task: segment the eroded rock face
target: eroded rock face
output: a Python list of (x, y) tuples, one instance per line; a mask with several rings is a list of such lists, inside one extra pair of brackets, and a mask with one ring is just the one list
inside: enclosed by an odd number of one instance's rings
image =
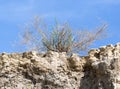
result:
[(69, 56), (65, 53), (59, 53), (50, 51), (46, 53), (41, 54), (36, 52), (15, 53), (10, 54), (4, 53), (0, 54), (0, 89), (120, 89), (120, 44), (114, 45), (116, 46), (110, 45), (104, 46), (97, 49), (93, 49), (89, 51), (89, 55), (88, 56), (80, 57), (79, 55), (75, 54), (69, 55)]
[[(80, 70), (76, 72), (76, 70), (72, 71), (68, 59), (70, 59), (69, 56), (66, 55), (66, 53), (59, 53), (50, 51), (44, 54), (39, 54), (35, 52), (27, 52), (19, 54), (19, 53), (10, 54), (2, 53), (0, 56), (0, 89), (79, 89), (80, 85), (80, 81), (82, 74), (83, 76), (82, 70)], [(77, 62), (81, 61), (79, 57)], [(72, 57), (73, 59), (75, 58), (73, 57)], [(82, 68), (81, 66), (80, 68)]]
[(84, 77), (82, 78), (81, 79), (80, 89), (120, 89), (120, 44), (118, 44), (114, 46), (112, 45), (110, 45), (104, 46), (98, 49), (94, 49), (89, 52), (89, 56), (87, 57), (87, 61), (85, 65), (84, 66)]

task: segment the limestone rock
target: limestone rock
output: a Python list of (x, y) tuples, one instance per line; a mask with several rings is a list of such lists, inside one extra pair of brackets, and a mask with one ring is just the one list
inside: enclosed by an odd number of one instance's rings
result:
[(0, 89), (120, 89), (120, 45), (119, 43), (114, 46), (112, 45), (103, 46), (97, 49), (93, 49), (89, 51), (88, 56), (86, 56), (82, 57), (76, 54), (68, 55), (65, 52), (61, 53), (50, 51), (40, 54), (42, 53), (33, 52), (15, 53), (7, 54), (9, 53), (4, 53), (0, 54)]

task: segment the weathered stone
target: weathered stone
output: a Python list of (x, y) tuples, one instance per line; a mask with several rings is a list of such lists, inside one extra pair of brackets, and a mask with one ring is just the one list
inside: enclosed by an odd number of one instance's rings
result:
[(16, 53), (10, 53), (12, 54), (4, 53), (0, 54), (0, 89), (120, 89), (120, 44), (118, 43), (117, 45), (113, 46), (114, 45), (109, 45), (101, 47), (97, 49), (93, 49), (89, 51), (88, 56), (81, 57), (78, 55), (73, 53), (71, 56), (66, 54), (65, 52), (61, 53), (50, 51), (41, 54), (36, 52), (32, 52)]
[(69, 57), (71, 58), (68, 58), (69, 64), (70, 69), (74, 71), (83, 71), (83, 65), (85, 64), (85, 60), (82, 60), (77, 54), (73, 54)]

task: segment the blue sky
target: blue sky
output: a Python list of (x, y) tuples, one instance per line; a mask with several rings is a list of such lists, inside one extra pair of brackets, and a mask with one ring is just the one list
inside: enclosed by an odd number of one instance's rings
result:
[(108, 23), (108, 26), (107, 31), (108, 37), (103, 40), (99, 41), (98, 41), (91, 47), (97, 47), (108, 44), (114, 44), (120, 41), (120, 34), (119, 36), (120, 30), (120, 0), (9, 0), (11, 1), (5, 0), (0, 0), (0, 30), (1, 28), (0, 35), (0, 52), (14, 52), (18, 51), (18, 48), (14, 46), (15, 42), (17, 42), (19, 41), (18, 37), (19, 31), (20, 33), (22, 26), (23, 28), (25, 24), (30, 22), (35, 16), (39, 16), (44, 19), (47, 23), (51, 24), (53, 23), (55, 18), (60, 22), (62, 23), (65, 22), (69, 22), (72, 27), (72, 28), (85, 29), (93, 29), (98, 26), (103, 22)]

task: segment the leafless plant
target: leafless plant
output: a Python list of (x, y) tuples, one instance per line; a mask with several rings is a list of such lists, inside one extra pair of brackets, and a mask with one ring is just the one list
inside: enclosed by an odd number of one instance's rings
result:
[(47, 30), (45, 29), (48, 29), (46, 24), (41, 23), (41, 21), (38, 16), (31, 25), (26, 26), (25, 31), (23, 33), (22, 38), (22, 42), (29, 50), (33, 50), (40, 51), (44, 49), (45, 50), (50, 51), (48, 50), (59, 52), (68, 52), (66, 53), (73, 52), (78, 52), (86, 50), (94, 41), (99, 40), (99, 38), (103, 38), (102, 37), (105, 32), (107, 25), (105, 24), (96, 29), (92, 31), (86, 30), (81, 30), (75, 33), (75, 31), (71, 28), (70, 27), (67, 23), (63, 24), (64, 25), (57, 24), (51, 29), (51, 33), (50, 30), (45, 31)]

